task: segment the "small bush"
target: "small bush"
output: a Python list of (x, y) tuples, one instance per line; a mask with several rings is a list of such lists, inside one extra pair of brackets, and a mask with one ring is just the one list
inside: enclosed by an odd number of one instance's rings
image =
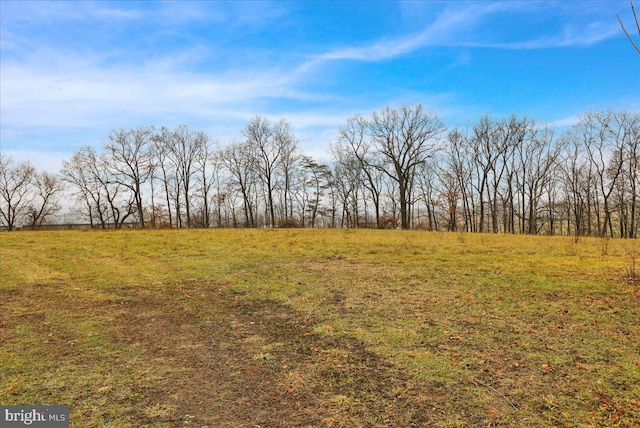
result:
[(300, 227), (300, 223), (296, 219), (292, 218), (288, 218), (284, 219), (280, 219), (278, 223), (278, 227), (281, 228), (298, 228)]

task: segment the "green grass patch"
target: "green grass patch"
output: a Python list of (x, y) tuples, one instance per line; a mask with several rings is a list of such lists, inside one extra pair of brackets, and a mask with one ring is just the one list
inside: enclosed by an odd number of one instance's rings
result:
[(0, 401), (4, 404), (70, 404), (73, 426), (172, 426), (188, 424), (227, 426), (270, 424), (344, 426), (633, 426), (640, 418), (640, 289), (627, 279), (633, 242), (582, 238), (578, 243), (567, 237), (493, 235), (364, 230), (216, 230), (0, 233)]

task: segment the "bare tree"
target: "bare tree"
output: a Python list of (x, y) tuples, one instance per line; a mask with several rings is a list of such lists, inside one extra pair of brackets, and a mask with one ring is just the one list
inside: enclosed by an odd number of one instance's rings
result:
[(171, 227), (175, 224), (177, 225), (177, 219), (175, 223), (172, 208), (171, 207), (172, 195), (172, 176), (175, 172), (175, 168), (170, 168), (168, 156), (169, 148), (172, 138), (171, 132), (167, 127), (162, 127), (160, 131), (152, 137), (153, 144), (151, 149), (152, 153), (152, 161), (154, 174), (152, 174), (151, 180), (157, 177), (154, 175), (157, 174), (162, 183), (164, 191), (164, 197), (166, 205), (168, 220), (168, 226)]
[(255, 184), (255, 157), (251, 151), (255, 148), (247, 142), (234, 142), (219, 151), (219, 159), (224, 168), (231, 174), (230, 179), (232, 186), (239, 190), (242, 196), (244, 208), (244, 215), (245, 219), (244, 224), (245, 227), (256, 227), (252, 190)]
[(378, 168), (397, 184), (399, 193), (399, 205), (402, 229), (408, 229), (410, 225), (412, 198), (415, 172), (417, 168), (433, 155), (442, 135), (446, 129), (444, 125), (435, 115), (424, 112), (422, 105), (406, 105), (397, 110), (388, 107), (378, 112), (374, 112), (371, 119), (371, 137), (376, 149), (385, 157), (385, 163)]
[(4, 224), (8, 230), (13, 230), (21, 225), (27, 225), (33, 230), (38, 228), (57, 211), (60, 207), (56, 198), (63, 188), (61, 181), (56, 175), (45, 172), (38, 173), (29, 162), (24, 162), (18, 165), (14, 165), (12, 159), (0, 154), (0, 223)]
[(363, 175), (362, 180), (363, 185), (369, 193), (374, 206), (375, 220), (377, 227), (381, 227), (380, 222), (381, 212), (382, 175), (381, 169), (382, 161), (380, 154), (375, 152), (373, 145), (369, 136), (369, 124), (366, 119), (360, 116), (355, 116), (347, 121), (347, 125), (339, 130), (339, 137), (334, 150), (347, 151), (360, 163), (360, 169)]
[(301, 155), (298, 150), (298, 142), (294, 135), (290, 131), (288, 122), (282, 120), (276, 124), (275, 143), (281, 147), (281, 156), (278, 168), (282, 173), (283, 206), (285, 223), (293, 214), (293, 205), (291, 200), (292, 186), (292, 179), (300, 165)]
[[(309, 198), (305, 198), (306, 202), (304, 209), (301, 216), (304, 221), (305, 214), (308, 214), (311, 228), (315, 227), (318, 216), (322, 211), (321, 206), (321, 202), (327, 189), (329, 188), (331, 181), (331, 174), (328, 166), (314, 161), (310, 156), (302, 156), (302, 168), (305, 173), (303, 186), (310, 188), (311, 192)], [(303, 221), (302, 225), (304, 228), (305, 224)]]
[(485, 214), (490, 201), (489, 199), (491, 194), (490, 187), (490, 175), (492, 170), (495, 169), (494, 164), (499, 157), (499, 147), (494, 147), (495, 139), (493, 138), (494, 128), (493, 120), (487, 116), (483, 116), (473, 128), (473, 135), (469, 140), (473, 149), (473, 163), (475, 175), (474, 185), (478, 195), (479, 217), (478, 232), (485, 232), (485, 222), (486, 218)]
[(109, 136), (109, 142), (105, 148), (112, 161), (111, 166), (114, 171), (114, 178), (132, 192), (136, 207), (139, 227), (145, 228), (144, 211), (142, 192), (143, 186), (150, 177), (152, 170), (152, 153), (150, 149), (153, 137), (155, 132), (153, 128), (139, 128), (128, 130), (113, 130)]
[(215, 157), (212, 144), (209, 138), (206, 134), (202, 134), (203, 138), (198, 147), (199, 149), (195, 162), (195, 168), (197, 172), (196, 180), (201, 199), (202, 208), (200, 215), (202, 219), (201, 222), (202, 227), (209, 228), (211, 224), (211, 205), (212, 187), (214, 183), (214, 178), (212, 172)]
[(91, 165), (97, 157), (95, 150), (89, 147), (83, 147), (73, 155), (71, 159), (63, 162), (61, 173), (64, 180), (70, 184), (74, 195), (77, 199), (86, 209), (86, 214), (89, 220), (91, 227), (94, 227), (96, 220), (100, 222), (103, 228), (106, 227), (106, 207), (102, 201), (103, 197), (100, 187), (96, 185), (96, 181), (93, 177)]
[(590, 234), (590, 224), (591, 220), (589, 211), (591, 206), (593, 182), (590, 165), (586, 156), (584, 156), (584, 147), (574, 128), (567, 131), (562, 138), (566, 147), (566, 151), (560, 165), (563, 172), (563, 184), (565, 196), (565, 204), (567, 224), (567, 234), (571, 236), (571, 225), (573, 225), (573, 234), (577, 243), (581, 236)]
[[(439, 226), (439, 219), (438, 208), (440, 205), (440, 195), (437, 188), (438, 180), (438, 176), (441, 172), (437, 166), (437, 162), (432, 161), (430, 162), (425, 162), (418, 167), (416, 177), (416, 191), (415, 202), (419, 201), (423, 203), (418, 205), (418, 209), (424, 207), (426, 210), (426, 223), (422, 212), (417, 214), (421, 221), (420, 227), (426, 228), (429, 230), (438, 230)], [(414, 208), (413, 212), (417, 212), (417, 208)]]
[(458, 228), (458, 220), (459, 204), (461, 197), (461, 195), (459, 191), (458, 182), (455, 175), (440, 166), (439, 165), (438, 176), (438, 180), (440, 187), (439, 199), (446, 213), (446, 231), (456, 231)]
[(362, 164), (352, 152), (352, 151), (340, 143), (330, 145), (330, 151), (334, 160), (333, 167), (331, 172), (333, 177), (334, 192), (342, 207), (340, 227), (356, 228), (360, 225), (358, 219), (360, 212), (359, 205), (360, 195), (362, 192), (364, 176), (363, 168)]
[(61, 208), (56, 197), (63, 189), (63, 183), (57, 176), (46, 172), (35, 174), (33, 185), (33, 198), (29, 206), (28, 213), (28, 222), (31, 229), (34, 230), (42, 226), (44, 222)]
[(179, 223), (181, 221), (179, 212), (181, 195), (184, 199), (184, 206), (186, 214), (186, 221), (187, 227), (192, 227), (191, 208), (191, 201), (192, 181), (194, 177), (196, 166), (196, 161), (203, 145), (208, 144), (209, 140), (208, 136), (202, 132), (195, 132), (191, 130), (185, 125), (179, 125), (175, 130), (165, 137), (169, 137), (165, 140), (167, 156), (175, 169), (175, 184), (174, 188), (175, 192), (176, 215)]
[(75, 191), (75, 195), (86, 207), (86, 213), (93, 228), (98, 220), (101, 228), (105, 229), (111, 226), (115, 228), (121, 228), (128, 217), (135, 213), (135, 200), (131, 192), (113, 176), (109, 158), (98, 154), (92, 147), (83, 147), (73, 155), (71, 160), (63, 162), (62, 174), (65, 181), (71, 184)]
[(612, 200), (612, 211), (617, 212), (619, 231), (619, 236), (623, 238), (635, 238), (637, 235), (638, 221), (637, 217), (640, 212), (639, 202), (640, 176), (640, 114), (623, 111), (614, 112), (609, 127), (611, 138), (611, 154), (606, 174), (609, 180), (615, 180), (614, 196)]
[(476, 210), (476, 199), (474, 195), (473, 174), (473, 160), (474, 154), (471, 149), (466, 132), (463, 132), (458, 129), (452, 129), (447, 136), (447, 160), (444, 167), (445, 171), (450, 171), (455, 187), (460, 196), (461, 201), (464, 226), (464, 231), (471, 232), (477, 231)]
[(0, 219), (6, 228), (11, 231), (18, 227), (26, 214), (32, 201), (31, 186), (36, 174), (35, 168), (29, 163), (24, 162), (15, 166), (12, 159), (0, 153)]
[(223, 172), (224, 164), (221, 159), (220, 147), (218, 142), (215, 142), (216, 147), (213, 154), (212, 164), (214, 168), (214, 173), (212, 178), (215, 185), (215, 195), (213, 195), (214, 206), (216, 217), (216, 226), (220, 228), (226, 225), (228, 226), (228, 221), (223, 222), (223, 211), (224, 205), (229, 196), (227, 191), (228, 187), (223, 181)]
[(255, 165), (258, 176), (264, 185), (266, 194), (265, 198), (267, 214), (269, 217), (269, 222), (272, 227), (276, 226), (275, 207), (274, 203), (275, 197), (274, 193), (277, 185), (277, 173), (283, 162), (283, 158), (295, 152), (295, 138), (290, 131), (288, 123), (282, 119), (272, 126), (266, 118), (262, 117), (256, 117), (247, 124), (243, 131), (244, 139), (252, 148), (252, 152), (255, 157)]
[(270, 213), (270, 226), (275, 226), (274, 196), (273, 195), (275, 187), (275, 175), (280, 156), (279, 146), (275, 144), (274, 139), (273, 130), (267, 118), (261, 117), (256, 117), (246, 125), (243, 131), (246, 143), (252, 148), (250, 153), (254, 154), (254, 166), (260, 180), (265, 185), (265, 193), (266, 208)]
[[(618, 141), (616, 132), (612, 130), (614, 113), (610, 111), (605, 112), (590, 112), (583, 117), (577, 127), (596, 175), (597, 187), (602, 203), (602, 211), (596, 207), (596, 217), (598, 221), (598, 236), (613, 235), (611, 197), (616, 186), (617, 180), (621, 177), (623, 165), (621, 157), (623, 152), (613, 150)], [(614, 156), (610, 163), (608, 157)]]
[(538, 223), (539, 211), (543, 194), (547, 187), (548, 182), (552, 179), (554, 171), (558, 164), (561, 146), (556, 144), (551, 130), (547, 128), (538, 129), (534, 127), (534, 133), (527, 143), (518, 147), (521, 158), (527, 161), (523, 163), (522, 178), (522, 195), (524, 203), (522, 207), (523, 233), (534, 234), (539, 234)]

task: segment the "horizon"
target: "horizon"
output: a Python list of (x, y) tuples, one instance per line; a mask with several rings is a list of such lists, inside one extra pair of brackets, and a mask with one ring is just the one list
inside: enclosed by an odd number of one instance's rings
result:
[(419, 103), (434, 113), (449, 127), (465, 127), (485, 115), (504, 117), (515, 113), (561, 129), (570, 126), (586, 111), (612, 109), (640, 110), (640, 58), (621, 29), (616, 14), (629, 26), (633, 18), (628, 0), (572, 2), (404, 2), (400, 1), (358, 2), (1, 2), (0, 121), (3, 153), (19, 162), (27, 160), (39, 169), (54, 172), (82, 146), (101, 147), (112, 129), (185, 125), (204, 132), (224, 144), (241, 138), (242, 128), (255, 116), (287, 120), (299, 141), (301, 152), (321, 160), (328, 158), (328, 145), (337, 139), (338, 129), (357, 113), (365, 116), (384, 107)]

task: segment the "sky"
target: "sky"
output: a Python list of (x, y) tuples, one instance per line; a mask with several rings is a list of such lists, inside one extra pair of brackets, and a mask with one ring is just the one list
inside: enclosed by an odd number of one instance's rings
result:
[(580, 115), (590, 110), (619, 109), (640, 110), (640, 58), (619, 26), (618, 14), (630, 30), (635, 30), (630, 4), (627, 0), (505, 1), (227, 1), (221, 2), (89, 1), (34, 1), (0, 0), (0, 151), (18, 161), (28, 160), (39, 169), (54, 172), (82, 146), (100, 147), (113, 129), (186, 124), (193, 130), (204, 131), (223, 145), (242, 138), (241, 130), (254, 116), (288, 120), (303, 152), (320, 160), (328, 159), (328, 148), (348, 119), (358, 114), (366, 116), (381, 108), (420, 103), (448, 126), (471, 127), (483, 114), (498, 118), (515, 113), (562, 129), (575, 123)]

